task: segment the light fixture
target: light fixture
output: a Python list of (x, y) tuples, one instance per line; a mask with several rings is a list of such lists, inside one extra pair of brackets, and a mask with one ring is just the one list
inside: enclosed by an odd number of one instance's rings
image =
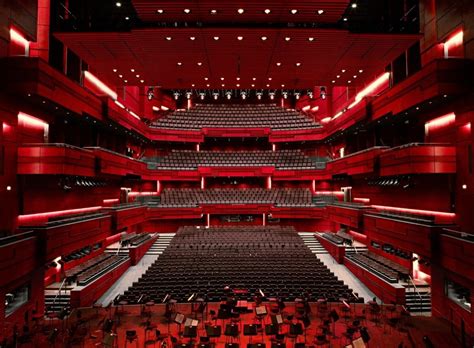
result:
[(255, 84), (251, 84), (251, 87), (255, 87)]
[(122, 78), (124, 76), (121, 74), (119, 74), (119, 78)]
[(6, 189), (7, 191), (11, 191), (12, 187), (11, 186), (7, 186)]
[(193, 87), (195, 87), (195, 84), (190, 85)]
[(335, 83), (337, 81), (333, 80), (332, 79), (332, 83)]
[(218, 36), (214, 36), (213, 38), (216, 42), (217, 40), (218, 42), (219, 38)]
[(349, 85), (351, 82), (351, 80), (346, 81), (348, 82)]
[(177, 62), (177, 65), (180, 66), (182, 65), (182, 62)]
[(162, 9), (157, 9), (156, 13), (157, 12), (159, 14), (163, 14), (164, 12), (164, 10)]
[(295, 14), (297, 14), (298, 10), (296, 9), (292, 9), (291, 8), (290, 13), (294, 15)]
[(266, 41), (267, 39), (267, 37), (266, 36), (262, 36), (261, 39), (262, 41)]
[(348, 21), (348, 19), (349, 18), (345, 17), (344, 16), (343, 21)]
[(270, 92), (269, 95), (270, 99), (273, 100), (275, 96), (275, 92)]
[(135, 69), (132, 68), (132, 69), (129, 70), (133, 73), (134, 71), (135, 73)]
[(229, 99), (230, 100), (232, 95), (231, 91), (227, 91), (226, 94), (227, 99)]
[(117, 69), (113, 69), (113, 72), (117, 72)]
[(270, 87), (270, 84), (267, 84), (266, 87)]
[(224, 81), (224, 77), (219, 78), (222, 80), (220, 81)]
[(210, 84), (206, 84), (207, 87), (210, 87)]
[(219, 93), (215, 92), (213, 94), (214, 99), (217, 100), (219, 96)]
[(208, 77), (204, 77), (204, 80), (207, 81), (208, 81)]
[(302, 63), (298, 62), (295, 64), (297, 67), (301, 66), (301, 64)]
[(357, 77), (357, 75), (353, 75), (353, 78), (356, 79)]
[(194, 41), (196, 38), (193, 36), (192, 35), (189, 39), (192, 41)]
[(309, 41), (311, 42), (314, 41), (314, 37), (309, 37), (308, 40)]
[(300, 96), (300, 94), (301, 93), (297, 92), (293, 95), (295, 95), (295, 99), (298, 100), (299, 100)]
[(121, 7), (122, 6), (121, 2), (116, 2), (116, 7)]
[(172, 37), (168, 36), (165, 38), (167, 41), (171, 41), (172, 39)]
[(189, 99), (191, 98), (192, 94), (193, 93), (189, 91), (187, 92), (186, 93), (186, 98)]
[(265, 9), (264, 12), (266, 14), (270, 14), (271, 12), (271, 10), (269, 9)]
[(240, 79), (240, 77), (236, 77), (236, 80), (239, 81)]
[(281, 66), (281, 62), (277, 62), (276, 64), (277, 66)]
[(353, 9), (357, 8), (357, 2), (356, 4), (355, 2), (351, 4), (351, 6)]
[(271, 81), (272, 79), (272, 77), (268, 77), (268, 80)]
[(284, 88), (285, 86), (285, 84), (282, 84), (281, 87)]
[(341, 72), (344, 73), (346, 72), (346, 69), (342, 69)]
[(321, 9), (316, 12), (320, 15), (322, 15), (324, 12), (324, 10)]
[(177, 100), (179, 99), (180, 93), (178, 92), (174, 92), (173, 95), (174, 95), (174, 99)]
[(337, 75), (336, 78), (340, 78), (340, 75)]
[(320, 90), (320, 98), (322, 99), (326, 99), (326, 89), (325, 87), (321, 87)]
[(242, 93), (241, 91), (241, 96), (242, 100), (245, 100), (247, 96), (247, 94), (244, 90)]
[(130, 18), (131, 17), (126, 16), (125, 19), (126, 20), (128, 21)]
[(224, 82), (223, 84), (221, 84), (222, 87), (226, 87), (225, 86)]
[(148, 100), (152, 100), (154, 97), (154, 89), (151, 87), (149, 87), (147, 92), (147, 96)]
[(256, 81), (256, 77), (253, 77), (252, 80), (255, 81)]
[(240, 87), (240, 84), (236, 84), (236, 87)]
[(205, 93), (201, 92), (199, 94), (201, 100), (204, 100), (205, 96)]
[(136, 78), (139, 78), (141, 76), (138, 74), (136, 74)]
[(262, 98), (263, 93), (261, 92), (257, 92), (256, 95), (257, 95), (257, 99), (259, 100), (263, 99)]
[(363, 69), (359, 69), (359, 73), (362, 73), (363, 71)]
[[(463, 190), (466, 190), (467, 189), (467, 185), (465, 184), (463, 184), (462, 187)], [(8, 191), (8, 186), (7, 189)]]
[(186, 9), (183, 10), (184, 13), (188, 14), (192, 11), (191, 10), (186, 8)]
[(240, 41), (243, 40), (243, 36), (239, 36), (236, 38)]
[(245, 12), (244, 9), (241, 8), (236, 11), (240, 14), (243, 14)]
[(202, 66), (202, 62), (197, 62), (198, 67), (199, 66)]
[(290, 41), (291, 39), (291, 37), (285, 37), (285, 41)]
[(217, 10), (213, 9), (209, 11), (211, 12), (210, 13), (214, 15), (215, 14), (217, 13)]

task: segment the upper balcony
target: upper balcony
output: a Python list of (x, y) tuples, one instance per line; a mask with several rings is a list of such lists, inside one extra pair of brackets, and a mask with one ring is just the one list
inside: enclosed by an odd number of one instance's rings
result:
[(379, 155), (389, 147), (379, 146), (378, 147), (374, 147), (351, 154), (328, 162), (328, 170), (334, 175), (345, 174), (350, 175), (354, 175), (374, 173), (377, 167), (376, 164)]
[(474, 261), (472, 255), (474, 255), (474, 235), (449, 229), (444, 229), (439, 238), (440, 249), (439, 251), (440, 263), (445, 269), (458, 274), (467, 279), (474, 280)]

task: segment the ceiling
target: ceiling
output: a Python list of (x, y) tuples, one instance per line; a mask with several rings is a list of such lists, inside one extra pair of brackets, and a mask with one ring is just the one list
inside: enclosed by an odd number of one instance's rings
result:
[[(310, 22), (333, 23), (339, 21), (349, 4), (349, 0), (279, 0), (265, 0), (259, 1), (251, 0), (139, 0), (131, 0), (140, 20), (148, 22), (173, 21), (238, 22)], [(242, 14), (237, 13), (238, 9), (245, 10)], [(297, 14), (292, 14), (290, 10), (297, 10)], [(189, 9), (190, 13), (185, 13), (184, 9)], [(267, 8), (271, 13), (264, 13)], [(319, 15), (318, 10), (325, 11)]]
[(419, 35), (409, 34), (359, 34), (340, 29), (286, 29), (196, 28), (156, 28), (133, 30), (129, 32), (119, 32), (55, 33), (56, 37), (88, 63), (92, 70), (116, 85), (147, 85), (160, 86), (166, 89), (209, 88), (283, 88), (310, 88), (314, 86), (343, 85), (356, 85), (381, 73), (388, 64), (419, 39)]

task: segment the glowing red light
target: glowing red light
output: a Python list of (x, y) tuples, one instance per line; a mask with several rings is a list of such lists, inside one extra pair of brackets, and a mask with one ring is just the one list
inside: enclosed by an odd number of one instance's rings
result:
[(19, 225), (24, 225), (34, 223), (46, 222), (50, 218), (68, 215), (83, 213), (93, 212), (101, 209), (101, 206), (93, 206), (95, 207), (90, 207), (74, 209), (55, 211), (39, 213), (22, 215), (18, 215), (18, 221)]
[(48, 123), (40, 119), (22, 112), (19, 112), (18, 117), (18, 123), (22, 125), (27, 126), (31, 128), (36, 128), (43, 129), (48, 126)]
[(456, 214), (452, 213), (436, 211), (425, 210), (415, 209), (396, 207), (389, 206), (373, 205), (371, 206), (374, 208), (380, 210), (386, 210), (398, 212), (403, 212), (415, 214), (426, 215), (430, 215), (434, 216), (445, 217), (454, 218)]
[(91, 73), (88, 71), (84, 71), (84, 78), (94, 85), (96, 87), (101, 91), (106, 94), (114, 100), (117, 100), (118, 97), (116, 92), (115, 92), (109, 87), (95, 76)]
[(25, 49), (28, 48), (30, 42), (23, 36), (20, 32), (13, 28), (10, 28), (10, 37), (11, 41), (15, 42), (25, 47)]
[(444, 115), (434, 119), (425, 123), (425, 132), (427, 135), (431, 131), (446, 127), (452, 124), (454, 124), (456, 116), (453, 112), (448, 114)]

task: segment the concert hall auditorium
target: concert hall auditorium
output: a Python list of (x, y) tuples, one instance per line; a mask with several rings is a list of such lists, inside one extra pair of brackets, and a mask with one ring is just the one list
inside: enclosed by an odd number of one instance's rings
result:
[(474, 176), (473, 172), (474, 72), (474, 0), (0, 0), (0, 292), (0, 348), (331, 348), (391, 348), (474, 348)]

